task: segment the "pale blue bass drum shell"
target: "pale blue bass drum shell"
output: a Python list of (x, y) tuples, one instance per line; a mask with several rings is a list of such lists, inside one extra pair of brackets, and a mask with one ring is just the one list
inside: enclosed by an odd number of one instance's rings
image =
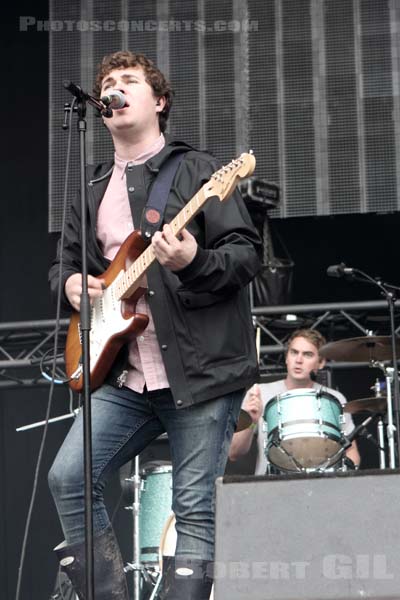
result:
[(159, 549), (164, 528), (168, 518), (172, 512), (172, 464), (158, 464), (154, 462), (144, 466), (140, 473), (142, 480), (142, 488), (140, 494), (139, 527), (140, 563), (147, 565), (155, 565), (159, 563)]
[(277, 395), (266, 404), (263, 416), (265, 423), (265, 453), (268, 461), (282, 470), (291, 472), (303, 469), (314, 470), (322, 466), (329, 467), (341, 458), (339, 451), (342, 447), (343, 439), (342, 429), (343, 425), (343, 408), (340, 402), (335, 396), (323, 389), (319, 390), (306, 388), (293, 390)]

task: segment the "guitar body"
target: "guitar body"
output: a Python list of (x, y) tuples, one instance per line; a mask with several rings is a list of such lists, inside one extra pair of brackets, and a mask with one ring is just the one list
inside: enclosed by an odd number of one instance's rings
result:
[[(139, 286), (129, 298), (124, 300), (118, 300), (115, 291), (116, 284), (120, 278), (124, 276), (125, 272), (148, 246), (138, 232), (134, 231), (123, 243), (114, 259), (106, 271), (98, 279), (104, 279), (106, 288), (102, 297), (94, 300), (91, 309), (90, 358), (90, 387), (93, 391), (102, 384), (121, 347), (142, 333), (148, 324), (148, 319), (147, 315), (135, 312), (138, 299), (147, 289)], [(81, 392), (83, 385), (83, 379), (80, 367), (82, 358), (82, 350), (80, 326), (80, 316), (79, 312), (73, 312), (68, 329), (65, 352), (66, 373), (71, 379), (69, 385), (75, 391)]]

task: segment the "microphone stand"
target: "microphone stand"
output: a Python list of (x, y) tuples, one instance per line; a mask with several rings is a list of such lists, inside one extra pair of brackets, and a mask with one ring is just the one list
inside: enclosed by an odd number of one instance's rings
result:
[[(396, 463), (396, 456), (394, 442), (393, 429), (396, 433), (397, 461), (399, 461), (400, 453), (400, 420), (399, 377), (397, 365), (396, 334), (394, 311), (394, 306), (397, 299), (394, 290), (400, 290), (397, 286), (382, 282), (379, 278), (373, 278), (364, 272), (354, 267), (349, 277), (356, 281), (373, 284), (379, 288), (387, 301), (390, 315), (390, 329), (393, 372), (393, 379), (388, 368), (385, 369), (385, 373), (387, 386), (387, 401), (389, 425), (388, 428), (388, 438), (390, 467), (395, 469)], [(391, 384), (393, 380), (393, 403), (392, 404)], [(393, 415), (395, 424), (393, 426)]]
[(103, 103), (82, 90), (79, 86), (69, 82), (64, 82), (64, 87), (77, 98), (77, 104), (80, 160), (80, 189), (81, 211), (81, 248), (82, 270), (82, 291), (80, 309), (80, 323), (82, 340), (83, 416), (84, 464), (85, 496), (85, 548), (86, 570), (86, 600), (95, 600), (94, 591), (94, 559), (93, 542), (92, 471), (92, 440), (91, 417), (90, 370), (90, 300), (88, 292), (87, 241), (87, 213), (86, 190), (86, 133), (87, 129), (86, 118), (86, 106), (88, 102), (106, 116), (112, 116), (112, 110), (105, 107)]

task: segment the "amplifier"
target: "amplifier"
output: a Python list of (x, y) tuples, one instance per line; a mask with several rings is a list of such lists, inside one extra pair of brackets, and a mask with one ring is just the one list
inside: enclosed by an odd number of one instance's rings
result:
[(216, 515), (215, 600), (400, 600), (400, 475), (398, 470), (380, 470), (336, 473), (258, 477), (227, 477), (218, 479), (216, 485)]

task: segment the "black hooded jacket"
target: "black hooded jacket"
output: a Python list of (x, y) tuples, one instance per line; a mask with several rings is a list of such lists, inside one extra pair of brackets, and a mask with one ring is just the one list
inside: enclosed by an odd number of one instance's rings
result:
[[(147, 272), (148, 289), (147, 294), (171, 390), (177, 407), (182, 408), (252, 385), (257, 377), (257, 362), (247, 285), (260, 269), (259, 257), (261, 242), (238, 191), (223, 203), (212, 197), (187, 227), (197, 240), (198, 250), (192, 262), (182, 270), (174, 272), (154, 262)], [(164, 216), (165, 223), (170, 222), (183, 207), (221, 166), (209, 153), (196, 151), (185, 143), (166, 137), (166, 146), (155, 156), (142, 165), (134, 166), (127, 174), (127, 188), (134, 188), (134, 194), (129, 194), (134, 226), (139, 229), (142, 211), (150, 189), (165, 159), (178, 149), (187, 151), (179, 167), (170, 192)], [(110, 263), (103, 255), (96, 237), (97, 211), (110, 179), (113, 167), (111, 162), (87, 167), (87, 183), (88, 270), (91, 275), (100, 276)], [(80, 218), (80, 201), (79, 194), (72, 204), (65, 235), (62, 275), (62, 290), (69, 276), (81, 271)], [(114, 385), (126, 364), (127, 353), (126, 349), (118, 355), (107, 380)], [(49, 276), (52, 293), (57, 293), (60, 248), (50, 271)], [(65, 294), (62, 299), (64, 308), (71, 309)]]

